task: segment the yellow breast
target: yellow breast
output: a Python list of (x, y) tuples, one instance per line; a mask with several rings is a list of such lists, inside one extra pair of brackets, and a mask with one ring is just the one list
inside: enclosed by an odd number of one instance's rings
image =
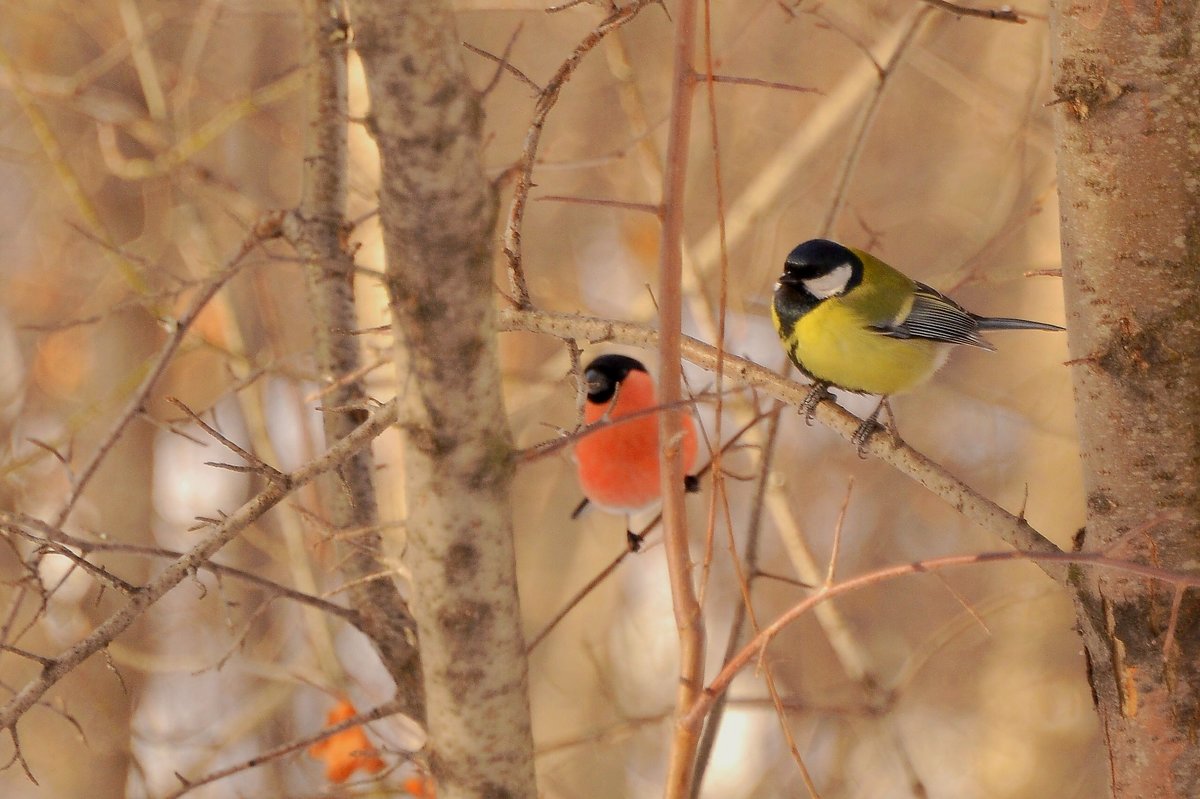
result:
[(869, 322), (847, 303), (823, 302), (797, 320), (789, 338), (782, 342), (800, 368), (816, 379), (856, 392), (888, 395), (908, 391), (931, 377), (947, 358), (949, 346), (922, 339), (897, 339), (871, 331)]

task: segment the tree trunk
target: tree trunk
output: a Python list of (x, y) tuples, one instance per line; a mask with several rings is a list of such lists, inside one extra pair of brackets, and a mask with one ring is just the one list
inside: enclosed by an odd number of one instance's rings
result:
[(387, 286), (397, 342), (400, 424), (405, 433), (404, 458), (406, 557), (413, 580), (412, 610), (417, 622), (425, 687), (430, 760), (440, 798), (536, 796), (524, 641), (520, 625), (511, 524), (512, 447), (500, 391), (491, 254), (496, 197), (483, 172), (480, 150), (482, 103), (463, 72), (460, 42), (448, 3), (437, 0), (357, 0), (351, 3), (356, 46), (365, 66), (371, 102), (370, 124), (382, 157), (380, 212), (387, 263)]
[[(309, 0), (305, 6), (309, 51), (309, 108), (303, 193), (298, 213), (288, 219), (284, 227), (307, 267), (308, 295), (313, 314), (316, 361), (325, 387), (323, 425), (327, 441), (332, 444), (348, 435), (367, 418), (366, 395), (357, 338), (352, 331), (358, 327), (354, 293), (354, 261), (344, 242), (347, 225), (345, 214), (348, 181), (346, 29), (337, 4), (328, 0)], [(361, 625), (395, 683), (405, 714), (424, 722), (423, 695), (412, 617), (393, 580), (378, 578), (386, 572), (373, 476), (374, 462), (371, 448), (364, 448), (321, 481), (325, 518), (339, 534), (339, 560), (351, 583), (349, 593)]]
[[(1200, 439), (1195, 415), (1200, 408), (1200, 169), (1200, 59), (1192, 51), (1200, 41), (1196, 0), (1167, 3), (1058, 3), (1052, 5), (1059, 169), (1063, 263), (1072, 365), (1087, 498), (1087, 526), (1078, 543), (1083, 549), (1190, 571), (1200, 562)], [(1091, 571), (1072, 572), (1093, 690), (1110, 759), (1111, 786), (1116, 797), (1200, 797), (1200, 596), (1138, 579)]]

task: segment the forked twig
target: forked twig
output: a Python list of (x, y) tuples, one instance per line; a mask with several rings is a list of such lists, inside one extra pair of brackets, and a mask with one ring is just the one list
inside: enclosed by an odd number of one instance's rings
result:
[(643, 8), (655, 0), (635, 0), (629, 4), (617, 10), (595, 28), (578, 44), (573, 52), (559, 68), (538, 97), (530, 125), (525, 137), (521, 156), (516, 165), (517, 181), (503, 237), (503, 250), (507, 259), (513, 306), (526, 309), (533, 307), (521, 259), (521, 232), (525, 209), (532, 184), (532, 172), (546, 118), (556, 103), (560, 92), (586, 54), (610, 33), (631, 21)]

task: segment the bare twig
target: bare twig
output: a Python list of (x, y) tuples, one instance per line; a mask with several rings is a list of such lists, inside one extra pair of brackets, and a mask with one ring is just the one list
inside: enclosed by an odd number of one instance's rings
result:
[(544, 90), (518, 68), (508, 60), (517, 37), (523, 26), (518, 25), (506, 46), (504, 53), (499, 57), (468, 42), (462, 42), (465, 48), (474, 53), (497, 63), (497, 69), (490, 81), (481, 93), (486, 95), (493, 89), (502, 74), (506, 71), (533, 90), (535, 94), (539, 94)]
[(1028, 21), (1015, 10), (1008, 6), (1003, 6), (993, 9), (966, 6), (946, 0), (921, 0), (929, 5), (957, 16), (964, 16), (977, 17), (1019, 24), (1024, 24)]
[(47, 666), (0, 708), (0, 729), (14, 729), (21, 716), (60, 680), (81, 663), (103, 648), (141, 617), (145, 610), (185, 579), (242, 531), (296, 489), (339, 465), (396, 421), (396, 407), (394, 401), (380, 409), (351, 434), (333, 446), (321, 457), (287, 475), (285, 479), (271, 483), (210, 531), (192, 548), (149, 581), (120, 609), (111, 615), (88, 635), (53, 659), (53, 665)]
[(662, 206), (655, 204), (624, 201), (610, 199), (577, 197), (558, 195), (543, 195), (535, 199), (540, 202), (558, 202), (600, 206), (649, 213), (659, 217), (662, 213)]
[(1179, 571), (1114, 559), (1100, 554), (1077, 552), (1033, 552), (1003, 551), (938, 557), (882, 568), (843, 581), (803, 600), (782, 614), (750, 642), (727, 664), (699, 697), (694, 705), (680, 722), (681, 726), (696, 727), (701, 723), (715, 699), (728, 688), (737, 673), (761, 656), (762, 651), (783, 629), (817, 605), (834, 597), (900, 577), (962, 566), (1026, 560), (1065, 567), (1070, 564), (1087, 565), (1169, 583), (1178, 587), (1200, 588), (1200, 574)]
[[(76, 553), (59, 541), (43, 538), (30, 533), (21, 527), (0, 522), (10, 533), (17, 535), (50, 550), (54, 553), (69, 560), (75, 565), (94, 577), (103, 584), (113, 588), (126, 596), (134, 595), (138, 589), (131, 584), (114, 575), (102, 567), (90, 562)], [(0, 511), (0, 519), (10, 514)]]
[(754, 78), (725, 75), (701, 73), (696, 76), (696, 80), (709, 82), (716, 84), (742, 85), (804, 93), (822, 94), (821, 90), (815, 88), (786, 83)]
[(180, 318), (172, 322), (167, 340), (148, 368), (147, 373), (120, 415), (115, 421), (91, 458), (79, 472), (78, 477), (66, 502), (55, 518), (53, 526), (62, 527), (95, 473), (131, 421), (139, 415), (187, 333), (202, 311), (218, 292), (239, 270), (245, 257), (262, 242), (282, 235), (283, 211), (271, 211), (262, 215), (240, 247), (198, 293)]
[[(740, 648), (747, 619), (753, 612), (749, 583), (758, 576), (765, 576), (758, 567), (759, 544), (770, 472), (780, 423), (782, 404), (777, 402), (769, 418), (759, 465), (754, 498), (750, 504), (750, 516), (744, 535), (743, 564), (738, 562), (736, 550), (732, 553), (739, 578), (739, 588), (743, 591), (742, 601), (735, 608), (722, 662), (727, 664)], [(720, 728), (728, 697), (727, 693), (719, 697), (707, 718), (698, 745), (692, 785), (692, 799), (698, 799), (703, 785), (703, 781)], [(757, 622), (753, 626), (757, 633)]]
[[(85, 555), (95, 552), (100, 552), (165, 559), (177, 559), (183, 557), (185, 553), (170, 549), (123, 543), (111, 540), (98, 541), (74, 536), (31, 516), (14, 512), (0, 511), (0, 527), (29, 537), (29, 530), (37, 530), (42, 535), (29, 538), (40, 543), (54, 543), (70, 547)], [(211, 561), (206, 561), (198, 568), (216, 575), (229, 577), (260, 587), (275, 597), (284, 598), (313, 607), (321, 611), (344, 619), (355, 627), (360, 627), (359, 615), (353, 610), (285, 586), (257, 574)]]
[(523, 269), (521, 250), (521, 232), (525, 209), (532, 184), (532, 172), (546, 119), (557, 101), (559, 93), (586, 54), (610, 33), (631, 21), (642, 8), (655, 0), (636, 0), (616, 11), (588, 34), (576, 47), (572, 54), (559, 68), (540, 94), (524, 142), (521, 156), (516, 165), (517, 181), (503, 237), (503, 249), (507, 259), (512, 297), (515, 307), (523, 309), (532, 308), (532, 303)]
[(225, 436), (206, 422), (182, 401), (173, 396), (165, 398), (167, 402), (182, 410), (189, 418), (203, 430), (231, 451), (243, 458), (249, 465), (248, 470), (253, 472), (260, 473), (269, 479), (277, 479), (282, 477), (282, 473)]
[(863, 150), (863, 145), (878, 111), (886, 88), (891, 83), (889, 79), (913, 42), (929, 12), (927, 8), (916, 11), (887, 62), (878, 70), (878, 81), (874, 92), (867, 106), (861, 113), (859, 124), (845, 159), (842, 163), (834, 193), (834, 202), (830, 205), (820, 230), (822, 236), (828, 236), (835, 233), (834, 227), (848, 200), (849, 187)]
[(211, 772), (201, 777), (189, 780), (180, 775), (176, 775), (183, 784), (181, 788), (164, 796), (163, 799), (177, 799), (198, 788), (265, 764), (290, 754), (306, 749), (314, 744), (331, 738), (346, 730), (400, 713), (402, 709), (400, 701), (392, 701), (379, 706), (370, 711), (360, 713), (335, 725), (325, 728), (319, 733), (295, 740), (260, 753), (243, 762)]
[[(659, 393), (662, 402), (671, 403), (681, 398), (682, 246), (686, 174), (695, 83), (694, 56), (697, 0), (685, 0), (678, 6), (675, 30), (673, 80), (663, 188), (663, 212), (659, 272), (659, 352), (660, 358)], [(694, 702), (702, 687), (704, 676), (705, 630), (703, 614), (696, 594), (683, 493), (684, 470), (682, 460), (683, 421), (679, 415), (666, 413), (659, 418), (659, 429), (664, 538), (674, 614), (679, 641), (679, 682), (675, 707), (680, 714)], [(672, 740), (664, 796), (682, 799), (689, 794), (699, 729), (678, 726)]]

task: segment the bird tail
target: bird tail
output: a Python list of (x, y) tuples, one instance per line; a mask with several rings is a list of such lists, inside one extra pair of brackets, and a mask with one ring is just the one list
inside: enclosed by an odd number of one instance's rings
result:
[(976, 317), (977, 326), (979, 330), (985, 331), (990, 330), (1003, 330), (1022, 329), (1056, 331), (1063, 331), (1064, 328), (1056, 325), (1015, 318), (989, 317)]

